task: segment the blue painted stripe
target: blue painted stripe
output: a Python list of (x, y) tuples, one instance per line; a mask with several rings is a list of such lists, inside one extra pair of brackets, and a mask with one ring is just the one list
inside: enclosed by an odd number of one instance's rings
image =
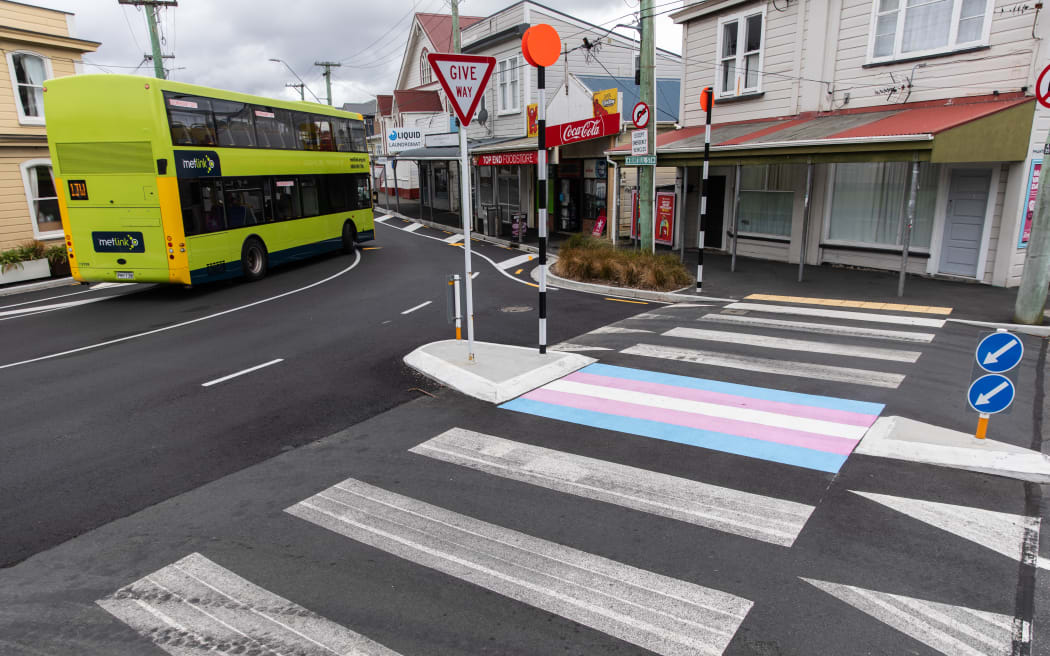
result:
[(674, 442), (826, 472), (837, 473), (848, 456), (799, 447), (758, 440), (722, 433), (672, 425), (648, 420), (636, 419), (555, 405), (521, 398), (502, 404), (500, 408), (598, 428)]
[(862, 414), (879, 415), (884, 408), (884, 404), (858, 401), (833, 397), (805, 394), (717, 381), (603, 364), (591, 364), (580, 371), (587, 373), (637, 381), (663, 384), (706, 391), (723, 393), (770, 401), (774, 401), (821, 408), (846, 411)]

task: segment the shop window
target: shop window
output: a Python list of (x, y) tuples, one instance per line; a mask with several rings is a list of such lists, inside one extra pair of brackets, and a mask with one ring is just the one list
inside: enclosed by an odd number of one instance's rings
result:
[[(904, 162), (888, 163), (858, 163), (838, 164), (834, 166), (831, 208), (826, 237), (828, 241), (850, 244), (901, 247), (910, 185), (911, 164)], [(919, 188), (916, 201), (915, 218), (910, 243), (911, 247), (926, 248), (930, 247), (935, 209), (939, 171), (936, 165), (921, 163), (919, 170)]]
[(739, 231), (743, 234), (790, 237), (795, 193), (791, 190), (790, 165), (741, 166), (738, 218)]
[(738, 14), (722, 18), (718, 21), (718, 83), (716, 88), (718, 97), (731, 97), (760, 92), (761, 88), (765, 13), (763, 8), (757, 12)]
[(43, 81), (51, 77), (50, 61), (46, 58), (32, 53), (22, 52), (8, 52), (7, 56), (8, 68), (11, 73), (11, 79), (14, 90), (19, 121), (22, 124), (30, 124), (43, 125), (45, 121), (43, 106)]
[(519, 112), (518, 74), (519, 60), (516, 56), (499, 61), (497, 65), (497, 70), (499, 109), (499, 113), (515, 113)]
[(35, 237), (41, 239), (61, 238), (63, 234), (57, 195), (52, 173), (51, 163), (50, 159), (37, 159), (24, 162), (20, 166)]
[(931, 55), (987, 43), (991, 15), (992, 0), (877, 0), (874, 4), (871, 21), (869, 51), (869, 61), (890, 61), (898, 58)]

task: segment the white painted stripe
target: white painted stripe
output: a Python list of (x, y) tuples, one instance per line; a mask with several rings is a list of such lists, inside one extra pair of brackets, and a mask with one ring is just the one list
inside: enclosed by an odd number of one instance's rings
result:
[(507, 478), (625, 507), (787, 547), (791, 546), (814, 510), (812, 506), (717, 486), (646, 470), (525, 444), (459, 428), (453, 428), (413, 448), (411, 452)]
[(448, 237), (447, 237), (442, 240), (443, 241), (450, 244), (460, 242), (464, 240), (464, 236), (461, 234), (454, 234)]
[(935, 338), (935, 333), (925, 333), (872, 328), (835, 324), (794, 321), (748, 316), (710, 313), (701, 317), (699, 321), (722, 323), (759, 328), (770, 328), (790, 331), (834, 335), (919, 343), (929, 343)]
[(476, 271), (478, 272), (473, 272), (471, 275), (471, 280), (475, 279), (480, 275), (480, 271)]
[(427, 301), (415, 306), (414, 306), (401, 312), (402, 315), (406, 315), (429, 305), (433, 302), (431, 301)]
[(793, 416), (749, 408), (675, 398), (642, 392), (559, 379), (544, 386), (543, 389), (609, 400), (624, 403), (632, 403), (657, 408), (751, 423), (855, 440), (861, 439), (868, 427), (837, 423), (830, 421)]
[(373, 219), (375, 220), (373, 221), (382, 223), (392, 218), (392, 215), (386, 215), (384, 216)]
[(424, 226), (419, 223), (411, 223), (411, 224), (403, 228), (404, 231), (411, 232), (418, 230)]
[(607, 347), (593, 346), (564, 342), (551, 347), (551, 351), (566, 352), (599, 351), (608, 351), (613, 349)]
[(208, 387), (246, 374), (282, 362), (283, 358), (278, 358), (268, 362), (248, 368), (202, 384), (202, 387)]
[(507, 269), (515, 267), (535, 259), (536, 256), (527, 254), (514, 257), (503, 261), (497, 264), (497, 267), (503, 269)]
[(615, 326), (603, 326), (586, 333), (588, 335), (619, 334), (629, 334), (646, 333), (650, 334), (655, 332), (651, 330), (628, 328), (613, 325)]
[(684, 308), (705, 307), (709, 307), (714, 304), (689, 303), (675, 303), (670, 307), (677, 308)]
[(769, 359), (647, 344), (638, 344), (620, 352), (626, 354), (682, 361), (693, 363), (789, 376), (814, 378), (820, 380), (841, 382), (897, 389), (906, 376), (898, 374), (775, 359)]
[(147, 331), (68, 350), (16, 362), (0, 365), (0, 370), (65, 356), (143, 337), (187, 326), (266, 303), (316, 287), (344, 275), (356, 267), (361, 261), (361, 252), (355, 249), (354, 261), (350, 265), (334, 274), (323, 279), (295, 289), (250, 303), (175, 324)]
[(962, 656), (1011, 655), (1013, 635), (1012, 630), (1013, 618), (1007, 615), (925, 600), (812, 579), (802, 578), (806, 582), (852, 606), (941, 653)]
[(1026, 530), (1039, 530), (1039, 518), (965, 506), (851, 490), (853, 493), (962, 538), (976, 543), (1014, 560), (1022, 559)]
[(289, 513), (350, 538), (592, 628), (662, 655), (722, 655), (753, 602), (727, 593), (653, 573), (469, 517), (384, 490), (351, 478), (287, 509)]
[(194, 553), (123, 588), (96, 603), (168, 653), (179, 656), (207, 653), (256, 653), (282, 655), (320, 656), (324, 655), (397, 656), (396, 652), (258, 586), (198, 554)]
[(697, 329), (684, 327), (677, 327), (663, 333), (664, 336), (743, 345), (755, 347), (818, 353), (873, 359), (914, 363), (920, 358), (921, 352), (873, 347), (847, 345), (817, 341), (774, 337), (754, 334)]
[(95, 298), (42, 305), (38, 305), (29, 307), (24, 307), (17, 309), (0, 311), (0, 317), (19, 315), (38, 312), (48, 310), (55, 310), (66, 309), (108, 300), (112, 298), (119, 297), (119, 296), (104, 296)]
[(90, 289), (91, 291), (100, 290), (113, 287), (119, 287), (126, 286), (130, 283), (106, 282), (99, 283), (91, 284)]
[(944, 325), (945, 320), (910, 316), (847, 311), (816, 308), (747, 303), (738, 302), (727, 305), (724, 309), (741, 310), (770, 313), (789, 314), (804, 316), (813, 316), (849, 320), (885, 323), (939, 328)]

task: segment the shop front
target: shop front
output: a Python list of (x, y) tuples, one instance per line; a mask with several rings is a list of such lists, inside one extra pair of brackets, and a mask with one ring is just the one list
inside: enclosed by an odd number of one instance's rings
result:
[(535, 150), (488, 153), (481, 153), (475, 156), (475, 167), (477, 178), (476, 204), (478, 212), (475, 229), (484, 234), (501, 238), (527, 240), (530, 231), (535, 232), (535, 226), (531, 214), (530, 196), (534, 187), (535, 169), (537, 154)]
[(596, 222), (607, 215), (608, 182), (607, 163), (604, 158), (571, 159), (562, 158), (555, 169), (554, 227), (555, 231), (567, 233), (583, 232), (592, 232)]

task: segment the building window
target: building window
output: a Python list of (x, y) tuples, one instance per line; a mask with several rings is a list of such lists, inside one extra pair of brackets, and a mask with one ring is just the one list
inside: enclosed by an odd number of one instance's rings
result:
[(20, 123), (41, 125), (45, 124), (43, 105), (43, 82), (51, 76), (50, 62), (47, 58), (30, 53), (20, 52), (9, 52), (6, 56), (16, 99), (16, 106)]
[(991, 14), (991, 0), (877, 0), (874, 4), (870, 30), (869, 61), (882, 61), (941, 53), (987, 43)]
[(36, 159), (23, 162), (20, 166), (35, 237), (39, 239), (61, 239), (63, 235), (58, 200), (53, 178), (51, 163), (50, 159)]
[(764, 8), (760, 11), (729, 16), (719, 20), (717, 49), (718, 65), (717, 97), (733, 97), (761, 91), (765, 12)]
[[(834, 165), (831, 206), (826, 237), (828, 241), (850, 244), (901, 247), (902, 243), (910, 183), (911, 164), (906, 162), (886, 163), (846, 163)], [(935, 210), (939, 173), (937, 165), (919, 163), (919, 186), (916, 201), (915, 217), (910, 242), (911, 247), (926, 248), (930, 246)]]
[(497, 68), (498, 76), (498, 81), (499, 113), (519, 113), (518, 74), (518, 57), (515, 56), (498, 62)]
[(432, 83), (432, 70), (427, 57), (428, 55), (428, 50), (424, 48), (420, 56), (420, 84), (424, 85)]
[(791, 190), (790, 165), (760, 165), (741, 167), (738, 213), (739, 232), (756, 235), (790, 237), (795, 193)]

